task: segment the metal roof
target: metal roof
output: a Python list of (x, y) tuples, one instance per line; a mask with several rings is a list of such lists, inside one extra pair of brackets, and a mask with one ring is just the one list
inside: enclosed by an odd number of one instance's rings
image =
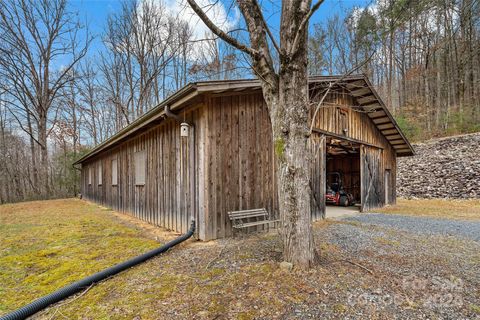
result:
[[(164, 117), (164, 110), (165, 106), (169, 106), (172, 111), (179, 110), (188, 102), (199, 95), (207, 92), (212, 93), (222, 93), (228, 91), (238, 92), (249, 89), (261, 89), (261, 82), (257, 79), (241, 79), (237, 80), (229, 80), (207, 81), (190, 83), (170, 96), (159, 104), (103, 142), (96, 146), (88, 153), (74, 163), (75, 164), (81, 163), (107, 149), (111, 147), (121, 140), (127, 138), (154, 121)], [(409, 142), (401, 131), (393, 117), (366, 76), (361, 75), (335, 76), (313, 76), (309, 77), (309, 83), (326, 83), (337, 82), (347, 89), (356, 99), (359, 104), (394, 148), (398, 156), (407, 156), (415, 154), (413, 148)]]

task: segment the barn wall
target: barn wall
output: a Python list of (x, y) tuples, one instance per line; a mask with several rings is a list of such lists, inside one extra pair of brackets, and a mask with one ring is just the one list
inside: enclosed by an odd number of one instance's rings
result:
[[(202, 209), (199, 205), (200, 199), (203, 195), (198, 191), (204, 187), (199, 176), (202, 172), (192, 157), (202, 160), (203, 156), (195, 146), (202, 143), (204, 121), (202, 107), (186, 113), (185, 119), (194, 123), (195, 127), (188, 138), (180, 138), (180, 128), (178, 122), (169, 119), (141, 134), (135, 136), (117, 146), (82, 164), (81, 187), (84, 198), (114, 209), (118, 211), (130, 214), (149, 223), (179, 232), (186, 232), (190, 224), (190, 218), (193, 213), (198, 219), (199, 214)], [(134, 166), (134, 152), (146, 149), (146, 179), (144, 186), (135, 185)], [(113, 186), (111, 176), (111, 162), (114, 158), (118, 161), (118, 185)], [(99, 163), (102, 164), (103, 179), (102, 185), (98, 185)], [(93, 171), (92, 185), (88, 185), (88, 173), (90, 167)], [(191, 187), (190, 181), (194, 182), (194, 188)], [(202, 231), (199, 227), (198, 232)]]
[[(145, 221), (179, 232), (184, 232), (188, 229), (191, 212), (195, 214), (197, 222), (197, 235), (204, 240), (226, 237), (232, 234), (231, 224), (227, 216), (227, 211), (265, 207), (271, 215), (278, 217), (278, 204), (270, 119), (261, 92), (235, 93), (223, 95), (205, 95), (204, 104), (186, 113), (186, 120), (195, 122), (195, 134), (184, 140), (179, 136), (179, 124), (173, 120), (167, 120), (143, 133), (135, 136), (113, 148), (82, 164), (81, 188), (85, 198), (122, 212), (128, 213)], [(372, 145), (362, 153), (379, 152), (378, 190), (384, 194), (384, 169), (391, 169), (391, 182), (390, 203), (395, 202), (396, 157), (392, 148), (366, 114), (353, 111), (349, 106), (357, 104), (351, 96), (341, 93), (333, 93), (326, 98), (328, 108), (321, 108), (313, 127), (343, 136), (343, 128), (347, 129), (346, 136)], [(324, 217), (325, 209), (324, 204), (325, 182), (323, 174), (325, 165), (325, 140), (320, 133), (313, 133), (312, 146), (315, 152), (312, 164), (312, 188), (318, 199), (318, 205), (312, 204), (314, 220)], [(135, 187), (133, 160), (136, 150), (147, 150), (147, 164), (146, 185)], [(111, 186), (111, 160), (116, 158), (118, 162), (118, 186)], [(98, 186), (98, 165), (102, 162), (103, 184)], [(93, 184), (88, 184), (88, 168), (93, 170)], [(344, 104), (345, 108), (331, 107), (329, 103)], [(379, 199), (372, 207), (383, 204), (385, 199)]]
[(380, 149), (367, 146), (362, 146), (361, 149), (360, 161), (361, 173), (361, 211), (365, 212), (371, 209), (380, 207), (385, 204), (384, 183), (383, 179), (384, 163), (382, 160), (382, 150)]
[[(206, 197), (205, 202), (206, 239), (222, 238), (231, 235), (232, 230), (227, 211), (265, 207), (272, 215), (278, 215), (276, 192), (276, 182), (273, 165), (274, 161), (270, 119), (261, 93), (249, 94), (217, 95), (206, 98), (208, 124), (206, 129), (205, 164)], [(326, 97), (325, 102), (344, 105), (344, 108), (330, 107), (321, 109), (315, 121), (315, 128), (341, 135), (345, 127), (349, 130), (345, 136), (377, 146), (372, 148), (380, 151), (381, 170), (387, 168), (391, 170), (391, 202), (394, 202), (395, 192), (396, 161), (394, 152), (387, 141), (366, 114), (353, 111), (350, 107), (357, 104), (349, 94), (333, 93)], [(325, 216), (324, 198), (325, 188), (325, 142), (322, 134), (314, 133), (312, 140), (313, 157), (312, 162), (312, 189), (317, 200), (312, 202), (312, 209), (314, 221)], [(378, 172), (377, 189), (384, 190), (384, 172)], [(384, 201), (376, 195), (375, 203), (383, 205)]]
[(207, 222), (207, 239), (222, 238), (232, 234), (231, 223), (227, 215), (228, 211), (249, 209), (265, 207), (271, 215), (276, 215), (276, 198), (274, 172), (271, 126), (266, 106), (261, 95), (249, 93), (223, 96), (211, 96), (206, 99), (208, 123), (206, 145), (206, 158), (205, 167), (207, 186), (206, 192), (208, 196), (206, 199), (205, 218)]

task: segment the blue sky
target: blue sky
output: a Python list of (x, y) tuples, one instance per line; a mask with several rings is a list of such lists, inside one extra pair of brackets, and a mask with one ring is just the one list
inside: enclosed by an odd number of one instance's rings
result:
[[(90, 54), (94, 54), (102, 49), (101, 40), (101, 35), (106, 25), (108, 15), (119, 11), (122, 2), (115, 0), (71, 0), (69, 4), (72, 10), (78, 12), (79, 18), (83, 21), (88, 23), (90, 32), (97, 37), (91, 47)], [(326, 0), (311, 20), (311, 24), (324, 22), (327, 18), (336, 14), (343, 17), (347, 11), (354, 7), (364, 7), (372, 1), (364, 0)], [(260, 0), (266, 11), (271, 12), (275, 7), (280, 7), (280, 0)], [(271, 17), (269, 20), (273, 31), (278, 30), (279, 18), (278, 14)], [(177, 0), (166, 0), (171, 4)], [(269, 17), (268, 13), (264, 16)], [(178, 0), (180, 3), (182, 0)]]

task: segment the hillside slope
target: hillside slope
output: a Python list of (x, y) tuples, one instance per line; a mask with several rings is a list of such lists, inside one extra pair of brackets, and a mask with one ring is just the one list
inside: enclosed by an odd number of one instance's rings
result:
[(431, 140), (413, 145), (417, 154), (412, 157), (398, 158), (397, 195), (401, 197), (436, 198), (480, 198), (480, 133), (462, 135)]

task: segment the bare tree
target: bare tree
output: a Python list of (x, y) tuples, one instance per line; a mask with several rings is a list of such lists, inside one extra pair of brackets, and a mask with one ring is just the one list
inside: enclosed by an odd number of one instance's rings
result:
[(227, 45), (220, 39), (212, 39), (212, 35), (206, 35), (205, 40), (201, 40), (201, 44), (195, 47), (196, 57), (192, 59), (188, 70), (190, 75), (195, 79), (203, 80), (207, 79), (212, 80), (231, 79), (241, 77), (241, 72), (239, 69), (239, 60), (237, 56), (238, 52), (235, 48), (227, 44)]
[[(320, 75), (324, 70), (327, 66), (325, 59), (327, 50), (326, 43), (326, 33), (323, 27), (319, 24), (315, 24), (313, 27), (313, 32), (312, 36), (308, 40), (308, 66), (309, 74), (314, 75)], [(332, 60), (330, 57), (330, 61)]]
[[(193, 31), (190, 27), (188, 23), (181, 21), (176, 23), (175, 39), (175, 43), (174, 48), (176, 48), (177, 52), (172, 58), (171, 64), (173, 71), (173, 89), (176, 91), (187, 84), (188, 78), (188, 65), (191, 58), (191, 54), (193, 50), (193, 44), (191, 41), (193, 35)], [(162, 82), (163, 90), (164, 88), (163, 95), (164, 97), (166, 95), (165, 86), (166, 85), (165, 80), (167, 76), (167, 72), (163, 72)], [(157, 83), (158, 86), (161, 83)]]
[(120, 13), (110, 16), (108, 22), (108, 28), (103, 40), (110, 52), (103, 58), (102, 71), (112, 94), (110, 98), (124, 116), (127, 123), (141, 115), (152, 106), (157, 104), (163, 96), (159, 95), (157, 83), (159, 77), (177, 52), (177, 44), (175, 40), (175, 32), (176, 22), (168, 15), (163, 3), (150, 0), (138, 2), (127, 0), (122, 3), (122, 9)]
[[(85, 61), (80, 67), (81, 78), (74, 82), (74, 87), (78, 92), (80, 99), (79, 107), (82, 111), (82, 115), (85, 120), (85, 125), (94, 144), (96, 145), (100, 142), (102, 135), (100, 131), (101, 127), (98, 122), (100, 122), (98, 108), (103, 105), (100, 100), (100, 96), (102, 92), (101, 86), (97, 84), (98, 76), (94, 66), (91, 61)], [(118, 131), (121, 127), (120, 125), (117, 128)], [(71, 100), (75, 102), (75, 99)]]
[[(67, 11), (65, 0), (5, 0), (0, 2), (0, 31), (2, 38), (0, 45), (0, 77), (5, 78), (7, 94), (14, 98), (8, 102), (20, 126), (40, 148), (40, 161), (39, 165), (42, 188), (40, 190), (43, 194), (47, 194), (49, 189), (48, 176), (48, 149), (47, 138), (52, 127), (49, 128), (49, 120), (54, 120), (55, 116), (51, 114), (53, 104), (58, 95), (60, 89), (64, 87), (69, 80), (68, 74), (72, 69), (86, 54), (90, 41), (88, 33), (79, 37), (79, 33), (82, 29), (79, 23), (72, 14)], [(24, 127), (25, 119), (35, 122), (35, 130)], [(83, 46), (77, 47), (81, 39), (83, 39)]]
[(15, 122), (5, 105), (3, 96), (0, 91), (0, 126), (0, 163), (2, 164), (0, 167), (0, 203), (13, 202), (36, 198), (36, 190), (32, 180), (33, 175), (31, 174), (32, 166), (32, 162), (29, 156), (29, 147), (22, 138), (14, 134), (15, 127), (13, 125)]
[[(326, 33), (327, 53), (336, 52), (333, 56), (329, 55), (324, 59), (330, 62), (329, 73), (342, 73), (373, 54), (372, 59), (360, 69), (368, 75), (403, 128), (412, 139), (421, 140), (435, 136), (478, 131), (480, 103), (479, 94), (480, 65), (472, 62), (480, 60), (480, 5), (479, 1), (463, 0), (425, 0), (413, 1), (377, 0), (363, 8), (354, 8), (345, 19), (331, 18), (326, 23)], [(320, 40), (323, 34), (311, 33), (312, 42)]]

